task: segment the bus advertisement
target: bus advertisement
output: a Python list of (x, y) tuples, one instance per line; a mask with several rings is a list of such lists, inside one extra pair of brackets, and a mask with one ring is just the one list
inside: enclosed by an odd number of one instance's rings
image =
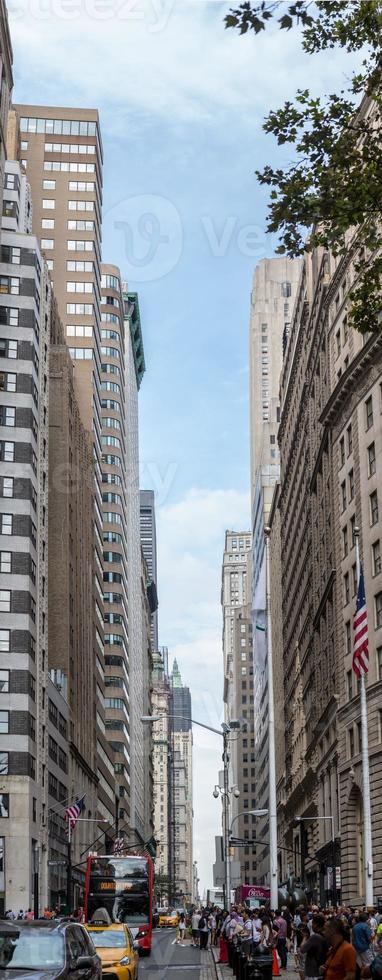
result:
[(152, 917), (154, 876), (152, 859), (147, 855), (131, 854), (127, 856), (107, 855), (90, 855), (87, 860), (85, 887), (85, 921), (90, 922), (100, 908), (105, 908), (109, 914), (112, 921), (126, 923), (139, 944), (140, 952), (150, 955), (152, 943)]

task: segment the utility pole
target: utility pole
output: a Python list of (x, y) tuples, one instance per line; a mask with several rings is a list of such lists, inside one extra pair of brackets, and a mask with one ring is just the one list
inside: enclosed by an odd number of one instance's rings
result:
[(230, 829), (229, 824), (229, 766), (228, 743), (228, 731), (223, 731), (223, 754), (222, 758), (223, 762), (224, 783), (223, 800), (223, 825), (224, 847), (225, 881), (225, 897), (227, 910), (230, 910), (230, 892), (231, 888), (230, 881), (230, 848), (229, 833)]
[(267, 623), (267, 668), (268, 690), (268, 730), (269, 764), (269, 827), (270, 849), (270, 905), (273, 910), (277, 909), (278, 903), (278, 856), (277, 833), (277, 805), (275, 751), (275, 726), (272, 645), (271, 602), (270, 571), (270, 527), (264, 527), (266, 550), (266, 601)]
[(35, 920), (39, 918), (39, 844), (36, 843), (34, 847), (33, 859), (34, 863), (33, 882), (34, 913), (34, 918)]

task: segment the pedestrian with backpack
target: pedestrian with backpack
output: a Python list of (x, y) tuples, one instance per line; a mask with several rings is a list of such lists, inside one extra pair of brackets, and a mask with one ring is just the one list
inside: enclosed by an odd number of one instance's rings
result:
[(199, 920), (198, 926), (200, 939), (200, 949), (207, 949), (208, 945), (208, 940), (209, 930), (206, 915), (204, 909)]

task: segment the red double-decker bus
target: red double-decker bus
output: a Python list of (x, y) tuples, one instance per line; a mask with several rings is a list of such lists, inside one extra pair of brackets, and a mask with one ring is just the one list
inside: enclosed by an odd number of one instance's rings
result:
[(131, 854), (127, 856), (108, 855), (104, 856), (92, 855), (88, 857), (85, 886), (85, 921), (90, 922), (99, 908), (106, 908), (112, 921), (125, 922), (129, 927), (134, 937), (139, 943), (141, 953), (150, 954), (152, 943), (152, 916), (154, 876), (152, 859), (147, 855)]

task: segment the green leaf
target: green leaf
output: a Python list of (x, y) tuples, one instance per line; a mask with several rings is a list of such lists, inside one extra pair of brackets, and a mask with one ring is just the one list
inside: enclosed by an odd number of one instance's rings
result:
[(292, 28), (293, 24), (293, 20), (291, 16), (287, 14), (284, 14), (279, 20), (280, 27), (283, 29), (289, 30)]

